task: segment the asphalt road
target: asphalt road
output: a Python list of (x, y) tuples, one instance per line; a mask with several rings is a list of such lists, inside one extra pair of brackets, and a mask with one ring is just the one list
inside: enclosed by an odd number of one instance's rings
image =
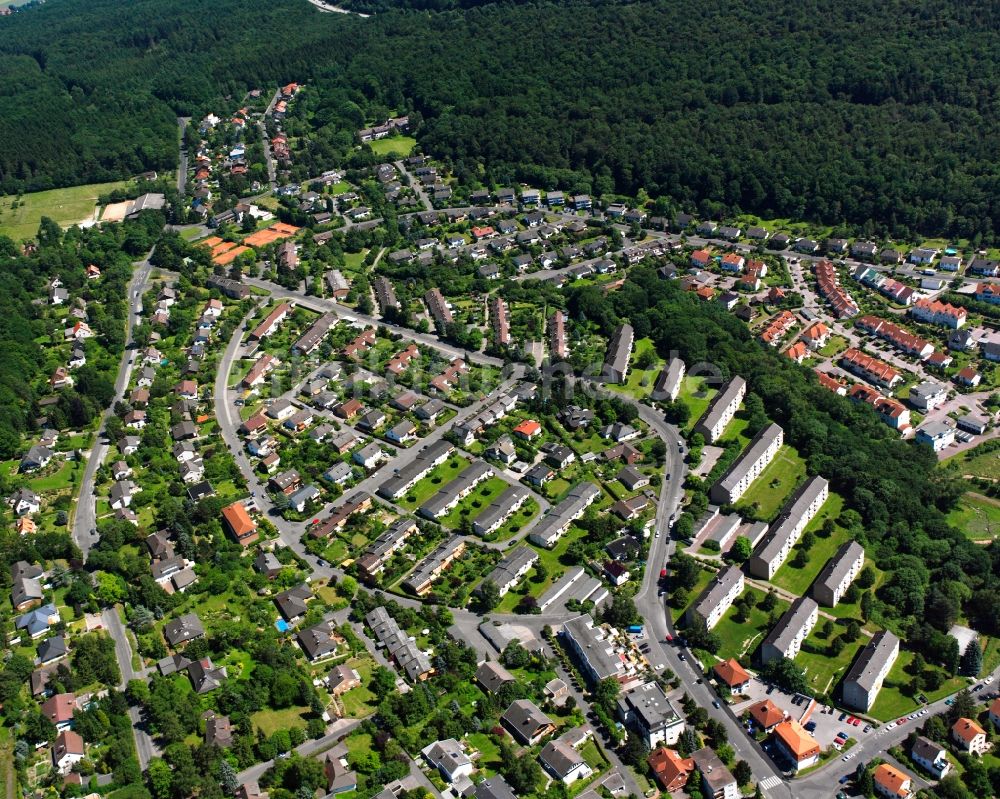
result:
[(123, 398), (133, 370), (136, 352), (131, 345), (133, 329), (135, 325), (135, 311), (145, 289), (152, 267), (149, 260), (153, 253), (152, 249), (143, 261), (138, 262), (127, 290), (127, 301), (130, 307), (126, 323), (126, 343), (115, 384), (114, 398), (103, 414), (96, 442), (90, 453), (85, 467), (73, 522), (73, 537), (85, 558), (98, 539), (96, 532), (96, 509), (94, 493), (94, 483), (97, 470), (104, 461), (112, 443), (105, 440), (105, 430), (107, 422), (114, 412), (114, 404)]
[[(146, 680), (148, 676), (145, 670), (135, 671), (132, 664), (132, 652), (126, 629), (120, 619), (117, 609), (113, 607), (105, 610), (102, 614), (102, 622), (114, 641), (116, 657), (122, 676), (118, 689), (123, 690), (132, 679)], [(145, 770), (151, 758), (160, 754), (148, 732), (146, 723), (138, 706), (133, 705), (128, 709), (132, 723), (133, 735), (141, 769)]]
[(177, 121), (179, 129), (179, 155), (177, 179), (177, 189), (179, 194), (183, 196), (186, 188), (188, 164), (188, 157), (185, 142), (185, 133), (186, 127), (191, 118), (187, 117), (178, 117)]

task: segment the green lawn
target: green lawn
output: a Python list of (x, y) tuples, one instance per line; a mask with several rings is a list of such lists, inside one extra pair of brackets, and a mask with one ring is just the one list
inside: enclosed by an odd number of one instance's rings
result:
[(356, 670), (361, 678), (362, 685), (352, 689), (340, 697), (340, 701), (343, 707), (345, 717), (352, 718), (362, 718), (370, 714), (378, 703), (379, 699), (368, 687), (374, 663), (370, 657), (366, 656), (348, 660), (345, 665)]
[(369, 144), (373, 152), (378, 155), (384, 155), (395, 154), (401, 157), (408, 157), (417, 144), (416, 139), (409, 136), (394, 136), (370, 142)]
[(819, 350), (819, 354), (825, 357), (832, 357), (847, 348), (848, 344), (847, 340), (841, 336), (831, 336), (827, 344)]
[[(16, 240), (24, 240), (36, 236), (41, 217), (47, 216), (66, 228), (92, 216), (98, 196), (127, 185), (126, 180), (106, 183), (85, 185), (26, 194), (18, 201), (16, 197), (10, 196), (0, 197), (0, 234), (7, 235)], [(15, 201), (19, 202), (17, 208), (12, 208)]]
[(776, 516), (787, 497), (806, 474), (805, 463), (794, 448), (789, 445), (783, 445), (772, 461), (752, 484), (738, 503), (738, 508), (750, 508), (758, 518), (770, 520)]
[(479, 515), (508, 487), (508, 483), (499, 477), (494, 476), (486, 480), (475, 488), (471, 494), (462, 500), (448, 513), (439, 520), (443, 526), (452, 529), (459, 527), (464, 519), (474, 520)]
[(40, 493), (59, 491), (71, 488), (73, 484), (77, 466), (75, 462), (64, 461), (57, 470), (50, 474), (28, 481), (28, 487)]
[(947, 519), (949, 523), (964, 533), (968, 538), (978, 541), (986, 541), (994, 539), (1000, 531), (1000, 503), (981, 495), (970, 492), (962, 496), (955, 508), (949, 512)]
[(704, 414), (712, 398), (718, 393), (717, 389), (705, 387), (705, 378), (686, 376), (682, 382), (682, 386), (678, 396), (678, 400), (686, 404), (690, 412), (690, 417), (684, 428), (685, 432), (690, 431)]
[(823, 537), (820, 531), (827, 516), (834, 519), (839, 517), (844, 501), (839, 495), (832, 493), (829, 498), (806, 528), (815, 534), (815, 543), (809, 551), (806, 565), (802, 568), (797, 568), (791, 564), (802, 544), (796, 546), (776, 573), (772, 582), (777, 586), (798, 595), (805, 594), (815, 578), (840, 546), (849, 539), (847, 532), (837, 524), (829, 537)]
[(772, 615), (779, 616), (789, 607), (789, 603), (776, 597), (775, 609), (768, 613), (759, 607), (766, 593), (750, 586), (744, 593), (755, 597), (756, 603), (745, 621), (740, 622), (735, 619), (738, 611), (734, 608), (729, 609), (713, 630), (722, 639), (722, 646), (717, 654), (720, 660), (731, 658), (739, 659), (753, 652), (771, 629), (770, 619)]
[(251, 721), (254, 727), (261, 729), (268, 737), (280, 729), (289, 729), (295, 726), (302, 727), (306, 726), (305, 716), (312, 712), (305, 706), (295, 706), (280, 710), (263, 710), (251, 715)]
[(417, 508), (425, 502), (439, 490), (461, 473), (470, 464), (467, 459), (457, 456), (452, 456), (444, 463), (436, 467), (424, 478), (417, 483), (404, 497), (400, 499), (398, 504), (411, 510)]
[[(850, 667), (859, 649), (868, 642), (868, 638), (862, 634), (857, 641), (846, 644), (838, 655), (832, 656), (825, 651), (818, 653), (808, 652), (803, 649), (795, 659), (796, 664), (803, 668), (810, 687), (818, 693), (830, 693)], [(807, 641), (824, 650), (828, 641), (820, 637), (818, 633), (825, 620), (821, 617)], [(835, 624), (832, 636), (838, 635), (838, 628)]]
[(471, 733), (465, 737), (469, 745), (480, 753), (477, 763), (478, 768), (483, 769), (490, 774), (495, 774), (500, 764), (500, 753), (499, 748), (490, 736), (484, 733)]
[[(887, 677), (869, 715), (881, 721), (888, 721), (912, 712), (920, 706), (916, 700), (902, 690), (911, 682), (912, 676), (905, 671), (914, 656), (914, 652), (903, 650)], [(959, 690), (967, 684), (964, 679), (955, 677), (945, 680), (937, 691), (925, 691), (928, 700), (932, 702)]]
[[(659, 373), (663, 366), (663, 361), (656, 355), (654, 342), (648, 338), (643, 338), (636, 341), (631, 361), (632, 365), (627, 377), (626, 383), (622, 385), (609, 384), (608, 388), (617, 392), (627, 394), (638, 399), (649, 395)], [(637, 360), (647, 352), (652, 353), (655, 359), (650, 367), (644, 370), (635, 367)]]
[(539, 553), (539, 562), (547, 572), (546, 578), (539, 582), (535, 581), (536, 569), (530, 570), (521, 583), (505, 595), (496, 610), (497, 613), (511, 613), (525, 594), (539, 598), (569, 567), (560, 562), (560, 558), (564, 555), (574, 541), (586, 536), (586, 532), (578, 527), (572, 526), (551, 550), (529, 544), (529, 547)]
[(968, 475), (990, 479), (1000, 479), (1000, 450), (992, 442), (988, 442), (944, 462), (949, 466), (954, 465), (962, 475)]
[(683, 607), (677, 608), (671, 607), (671, 613), (675, 625), (687, 609), (697, 598), (716, 574), (716, 572), (708, 569), (702, 569), (695, 585), (688, 594), (688, 601)]

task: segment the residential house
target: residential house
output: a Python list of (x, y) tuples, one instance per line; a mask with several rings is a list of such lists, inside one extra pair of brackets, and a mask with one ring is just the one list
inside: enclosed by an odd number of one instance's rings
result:
[(556, 725), (532, 702), (526, 698), (513, 701), (499, 720), (517, 741), (526, 746), (533, 746), (538, 744), (541, 740), (555, 731)]
[(952, 725), (950, 733), (951, 739), (959, 749), (973, 755), (981, 756), (991, 748), (986, 732), (975, 720), (963, 717), (959, 719)]

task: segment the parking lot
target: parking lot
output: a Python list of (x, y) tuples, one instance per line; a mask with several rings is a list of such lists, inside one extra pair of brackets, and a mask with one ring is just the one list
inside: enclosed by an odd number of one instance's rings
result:
[(744, 693), (752, 698), (733, 705), (734, 712), (740, 717), (752, 705), (767, 698), (790, 718), (797, 720), (804, 724), (823, 749), (839, 745), (836, 740), (840, 732), (856, 740), (864, 740), (875, 731), (872, 727), (865, 733), (866, 724), (863, 720), (855, 719), (856, 723), (851, 722), (852, 716), (818, 703), (809, 711), (811, 699), (798, 695), (787, 693), (776, 687), (770, 687), (754, 676)]

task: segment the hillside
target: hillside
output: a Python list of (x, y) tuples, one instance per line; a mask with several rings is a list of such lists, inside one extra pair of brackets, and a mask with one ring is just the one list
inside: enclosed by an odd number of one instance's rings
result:
[[(1000, 143), (997, 85), (1000, 28), (995, 7), (985, 2), (794, 2), (661, 0), (636, 3), (585, 2), (516, 4), (428, 3), (444, 11), (422, 11), (418, 2), (369, 18), (319, 13), (302, 0), (279, 0), (264, 7), (241, 0), (178, 2), (174, 0), (139, 0), (123, 19), (114, 0), (57, 0), (0, 24), (0, 67), (9, 78), (0, 101), (0, 188), (7, 192), (115, 178), (174, 162), (173, 114), (197, 112), (215, 97), (288, 80), (324, 83), (349, 91), (361, 112), (374, 119), (383, 108), (410, 107), (426, 120), (418, 136), (424, 149), (454, 160), (460, 173), (588, 191), (663, 194), (703, 213), (737, 209), (769, 216), (805, 218), (904, 235), (912, 231), (993, 241), (1000, 217), (996, 191)], [(369, 11), (391, 5), (354, 2)]]

